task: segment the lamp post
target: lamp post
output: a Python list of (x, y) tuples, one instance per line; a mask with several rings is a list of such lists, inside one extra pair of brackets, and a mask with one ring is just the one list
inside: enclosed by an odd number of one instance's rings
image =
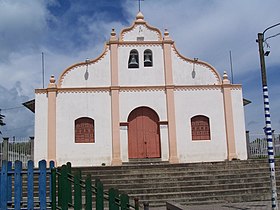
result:
[(272, 196), (271, 201), (272, 199), (272, 209), (274, 210), (278, 210), (277, 191), (276, 187), (275, 166), (274, 154), (273, 143), (272, 132), (270, 114), (269, 102), (268, 91), (266, 73), (265, 61), (264, 56), (269, 54), (268, 53), (264, 53), (263, 45), (266, 40), (275, 36), (271, 36), (266, 39), (264, 39), (264, 35), (266, 31), (279, 25), (280, 25), (280, 23), (278, 23), (265, 29), (263, 33), (258, 33), (258, 36), (257, 43), (258, 41), (260, 59), (261, 71), (262, 82), (263, 92), (264, 110), (265, 116), (265, 130), (267, 141), (267, 145), (268, 159), (270, 171), (271, 191)]

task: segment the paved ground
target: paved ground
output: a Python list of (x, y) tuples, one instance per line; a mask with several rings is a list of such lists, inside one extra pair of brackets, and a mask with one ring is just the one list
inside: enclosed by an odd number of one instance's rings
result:
[[(271, 202), (269, 201), (263, 201), (259, 202), (233, 203), (217, 204), (203, 205), (191, 206), (187, 206), (183, 209), (186, 210), (270, 210), (271, 208)], [(162, 208), (149, 208), (149, 210), (163, 210), (167, 209), (164, 207), (160, 207)]]

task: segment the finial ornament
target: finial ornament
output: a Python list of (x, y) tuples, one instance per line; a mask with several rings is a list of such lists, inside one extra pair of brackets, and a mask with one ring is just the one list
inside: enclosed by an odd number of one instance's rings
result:
[(111, 35), (112, 36), (116, 36), (116, 33), (114, 28), (112, 28)]
[(167, 29), (165, 29), (164, 32), (164, 40), (167, 41), (172, 41), (171, 36), (170, 38), (169, 33)]
[(144, 24), (145, 23), (144, 16), (141, 12), (137, 12), (139, 13), (136, 15), (136, 21), (135, 22), (140, 24)]
[(112, 28), (111, 34), (110, 41), (116, 41), (117, 39), (116, 33), (114, 28)]
[(50, 80), (50, 82), (48, 86), (48, 88), (56, 88), (56, 84), (55, 83), (56, 81), (54, 75), (51, 75), (49, 82)]
[(168, 29), (165, 29), (164, 34), (165, 37), (169, 37), (169, 34)]
[(143, 20), (144, 19), (144, 15), (140, 12), (142, 11), (139, 11), (136, 17), (136, 20)]
[(49, 79), (50, 83), (55, 83), (56, 80), (55, 79), (54, 75), (51, 75), (50, 80)]
[(228, 72), (224, 71), (223, 76), (223, 84), (230, 84), (230, 79), (229, 81), (227, 73)]

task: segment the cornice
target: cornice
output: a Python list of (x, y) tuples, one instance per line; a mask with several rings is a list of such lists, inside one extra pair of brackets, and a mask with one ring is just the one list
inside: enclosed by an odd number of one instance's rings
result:
[(165, 91), (165, 86), (123, 86), (121, 87), (120, 88), (120, 92), (143, 92), (158, 91)]
[[(174, 86), (174, 91), (186, 91), (203, 90), (222, 90), (224, 86), (225, 85), (182, 85), (178, 86)], [(232, 90), (240, 90), (242, 89), (242, 85), (238, 84), (230, 84), (228, 87)]]
[[(160, 86), (120, 86), (98, 87), (87, 87), (59, 88), (56, 89), (57, 93), (85, 93), (92, 92), (96, 93), (101, 92), (110, 92), (113, 90), (118, 90), (121, 92), (141, 92), (160, 91), (164, 91), (168, 89), (174, 89), (174, 91), (186, 91), (207, 90), (222, 90), (224, 86), (225, 85), (164, 85)], [(232, 90), (241, 90), (242, 86), (238, 84), (233, 84), (235, 85), (231, 85), (227, 86)], [(48, 93), (48, 89), (36, 89), (35, 92), (37, 94), (46, 94)]]
[(118, 43), (119, 47), (124, 47), (129, 46), (129, 47), (133, 46), (131, 47), (136, 46), (161, 46), (163, 45), (163, 41), (119, 41)]
[(91, 92), (95, 93), (102, 92), (110, 92), (110, 87), (99, 87), (91, 88), (87, 87), (85, 88), (58, 88), (58, 93), (87, 93)]
[(176, 86), (174, 87), (174, 91), (190, 91), (205, 90), (221, 90), (222, 88), (222, 86), (220, 85), (192, 85), (188, 86), (184, 85), (179, 85), (181, 86)]
[(47, 94), (48, 93), (47, 89), (35, 89), (35, 94)]
[(242, 85), (238, 84), (236, 85), (231, 85), (231, 90), (241, 90), (242, 89)]

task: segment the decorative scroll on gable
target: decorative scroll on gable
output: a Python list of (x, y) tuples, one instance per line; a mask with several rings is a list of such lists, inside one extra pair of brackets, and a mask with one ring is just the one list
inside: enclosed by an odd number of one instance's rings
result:
[(162, 36), (160, 30), (149, 25), (144, 21), (144, 17), (142, 13), (140, 12), (139, 12), (136, 17), (136, 19), (131, 27), (123, 29), (120, 34), (120, 41), (160, 41), (162, 40)]

